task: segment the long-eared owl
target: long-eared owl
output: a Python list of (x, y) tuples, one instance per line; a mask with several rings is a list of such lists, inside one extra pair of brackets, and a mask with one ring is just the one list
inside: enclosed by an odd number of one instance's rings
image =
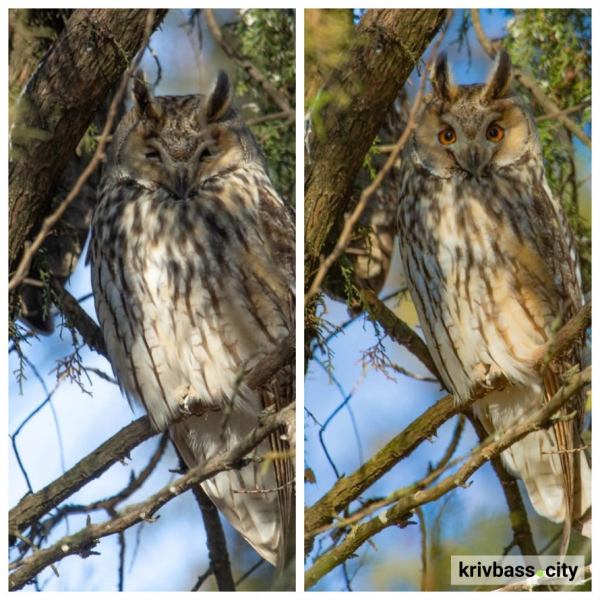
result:
[[(90, 253), (95, 304), (111, 362), (121, 388), (129, 400), (142, 403), (157, 431), (169, 428), (172, 438), (190, 468), (232, 447), (257, 425), (257, 417), (268, 405), (289, 406), (295, 395), (293, 365), (283, 370), (259, 393), (247, 387), (241, 376), (277, 348), (294, 330), (295, 229), (291, 216), (274, 189), (260, 149), (238, 112), (230, 106), (231, 94), (227, 74), (220, 72), (209, 95), (153, 97), (139, 76), (133, 84), (134, 106), (118, 126), (110, 147), (99, 187), (99, 201), (93, 217)], [(278, 451), (269, 467), (253, 462), (238, 470), (222, 472), (203, 484), (204, 490), (227, 519), (265, 559), (274, 564), (291, 543), (294, 494), (293, 464), (285, 436), (281, 432), (259, 445), (257, 455)], [(204, 413), (173, 424), (184, 413), (188, 399), (200, 403)]]
[[(561, 373), (581, 360), (577, 347), (558, 365), (555, 360), (543, 374), (533, 367), (534, 352), (551, 339), (557, 322), (565, 323), (582, 305), (578, 260), (572, 232), (559, 202), (553, 196), (546, 180), (540, 139), (534, 119), (525, 101), (511, 87), (513, 72), (509, 55), (502, 49), (486, 84), (453, 85), (445, 55), (439, 55), (432, 69), (433, 92), (425, 98), (417, 118), (417, 125), (403, 153), (401, 190), (398, 216), (401, 255), (408, 286), (433, 358), (447, 388), (453, 392), (458, 403), (468, 400), (476, 383), (487, 373), (503, 374), (510, 383), (506, 390), (493, 392), (474, 404), (474, 411), (490, 434), (514, 425), (556, 393), (561, 384)], [(555, 421), (553, 427), (532, 433), (501, 454), (506, 466), (523, 481), (536, 512), (555, 522), (565, 522), (563, 546), (567, 545), (571, 521), (580, 517), (591, 504), (591, 471), (585, 451), (572, 451), (583, 446), (580, 436), (584, 413), (582, 396), (576, 397), (568, 410), (576, 410), (579, 418)]]

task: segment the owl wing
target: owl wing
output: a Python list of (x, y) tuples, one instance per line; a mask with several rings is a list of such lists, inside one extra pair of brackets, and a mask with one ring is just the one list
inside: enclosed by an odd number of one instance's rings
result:
[[(550, 273), (554, 275), (558, 293), (562, 301), (559, 316), (564, 324), (582, 307), (581, 279), (574, 236), (566, 216), (558, 201), (554, 198), (545, 180), (542, 185), (536, 186), (533, 191), (534, 206), (539, 227), (538, 241), (540, 252)], [(553, 428), (557, 441), (564, 481), (567, 503), (566, 517), (561, 546), (561, 552), (566, 551), (569, 540), (572, 519), (580, 517), (591, 504), (591, 480), (587, 458), (584, 452), (572, 452), (583, 446), (580, 434), (585, 416), (585, 403), (583, 394), (577, 394), (561, 412), (565, 415), (575, 410), (579, 418), (554, 421)], [(549, 401), (562, 385), (561, 377), (572, 364), (581, 364), (581, 350), (576, 346), (562, 361), (553, 361), (543, 376), (545, 402)]]
[[(283, 293), (282, 300), (287, 317), (290, 334), (295, 331), (295, 230), (292, 217), (282, 202), (269, 187), (262, 187), (259, 192), (259, 221), (269, 251), (262, 255), (269, 257), (270, 264), (263, 266), (274, 271), (273, 277), (278, 279)], [(295, 471), (293, 450), (288, 441), (290, 436), (296, 433), (279, 431), (270, 436), (269, 440), (273, 454), (284, 458), (274, 460), (274, 467), (277, 485), (282, 524), (282, 538), (280, 542), (281, 567), (287, 564), (294, 558), (295, 541), (294, 537), (295, 499)], [(261, 396), (264, 408), (274, 406), (278, 411), (295, 400), (295, 365), (290, 365), (279, 372), (263, 390)]]

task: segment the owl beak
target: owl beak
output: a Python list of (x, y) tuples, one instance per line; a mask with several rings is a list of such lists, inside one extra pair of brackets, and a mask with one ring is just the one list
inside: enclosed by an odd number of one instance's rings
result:
[(470, 151), (469, 162), (469, 166), (468, 171), (475, 177), (479, 177), (481, 169), (481, 162), (479, 154), (477, 148), (471, 148)]
[(463, 150), (461, 154), (457, 156), (462, 168), (472, 175), (475, 179), (481, 177), (482, 173), (488, 162), (488, 157), (482, 154), (478, 148), (474, 147), (470, 147)]
[(176, 189), (176, 194), (180, 200), (184, 200), (187, 196), (188, 188), (187, 173), (183, 169), (179, 171)]

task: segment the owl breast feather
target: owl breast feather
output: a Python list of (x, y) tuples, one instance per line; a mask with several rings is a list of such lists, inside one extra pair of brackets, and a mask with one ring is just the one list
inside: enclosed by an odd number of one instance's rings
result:
[(511, 220), (510, 215), (525, 210), (533, 211), (533, 199), (524, 186), (498, 185), (493, 177), (485, 181), (465, 181), (458, 185), (456, 179), (438, 180), (429, 193), (421, 195), (417, 202), (405, 197), (399, 212), (403, 263), (410, 290), (435, 361), (448, 386), (460, 400), (467, 400), (477, 380), (476, 369), (479, 364), (496, 365), (512, 383), (530, 386), (538, 385), (538, 379), (529, 362), (534, 350), (547, 340), (560, 303), (554, 279), (549, 272), (539, 245), (539, 235), (527, 222)]
[(143, 223), (140, 235), (130, 239), (117, 235), (103, 241), (115, 244), (112, 261), (93, 265), (93, 276), (102, 292), (96, 296), (97, 310), (105, 335), (107, 345), (120, 385), (130, 399), (142, 402), (155, 426), (163, 430), (180, 413), (181, 391), (189, 388), (191, 397), (210, 409), (221, 409), (230, 403), (254, 416), (260, 409), (253, 393), (240, 382), (241, 375), (274, 349), (289, 332), (282, 316), (282, 299), (259, 265), (268, 261), (268, 250), (251, 228), (241, 228), (240, 221), (256, 221), (256, 209), (240, 197), (228, 198), (207, 195), (188, 202), (166, 201), (141, 197), (124, 205), (118, 220), (124, 229), (131, 231), (136, 223)]

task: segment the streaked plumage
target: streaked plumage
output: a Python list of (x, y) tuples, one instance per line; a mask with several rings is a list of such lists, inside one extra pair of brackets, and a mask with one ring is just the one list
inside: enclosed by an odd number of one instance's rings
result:
[[(239, 378), (278, 346), (294, 329), (294, 226), (289, 214), (274, 190), (260, 150), (238, 113), (231, 107), (228, 77), (221, 71), (210, 96), (152, 97), (139, 79), (134, 84), (134, 107), (122, 121), (112, 142), (100, 186), (99, 201), (93, 219), (90, 252), (96, 308), (114, 370), (128, 400), (142, 402), (157, 430), (170, 427), (171, 435), (190, 468), (231, 447), (257, 426), (257, 416), (268, 405), (285, 406), (295, 399), (293, 368), (280, 373), (261, 393), (254, 393)], [(267, 469), (253, 463), (237, 471), (223, 472), (203, 485), (208, 495), (231, 523), (265, 559), (274, 564), (288, 534), (294, 494), (293, 464), (289, 454)], [(206, 413), (171, 426), (173, 419), (185, 412), (185, 402), (198, 398)], [(257, 454), (288, 449), (280, 434), (258, 447)], [(257, 490), (280, 490), (248, 494), (234, 491)]]
[[(555, 361), (543, 376), (532, 368), (533, 352), (550, 339), (558, 319), (564, 324), (581, 306), (580, 278), (574, 241), (566, 216), (551, 192), (546, 181), (540, 141), (535, 122), (524, 100), (511, 89), (512, 69), (507, 52), (501, 51), (487, 84), (464, 86), (452, 85), (445, 56), (438, 57), (432, 73), (434, 92), (423, 101), (416, 129), (404, 152), (399, 212), (400, 246), (408, 285), (437, 368), (459, 403), (468, 399), (473, 388), (487, 368), (501, 371), (512, 384), (507, 390), (494, 392), (473, 406), (489, 433), (510, 427), (554, 394), (561, 385), (561, 373), (580, 360), (577, 347), (560, 365)], [(591, 476), (585, 452), (558, 453), (583, 446), (580, 436), (583, 417), (583, 398), (579, 396), (571, 402), (582, 418), (556, 422), (553, 428), (533, 433), (502, 454), (505, 464), (523, 480), (536, 512), (556, 522), (566, 522), (564, 544), (568, 541), (571, 520), (579, 517), (591, 504)]]

